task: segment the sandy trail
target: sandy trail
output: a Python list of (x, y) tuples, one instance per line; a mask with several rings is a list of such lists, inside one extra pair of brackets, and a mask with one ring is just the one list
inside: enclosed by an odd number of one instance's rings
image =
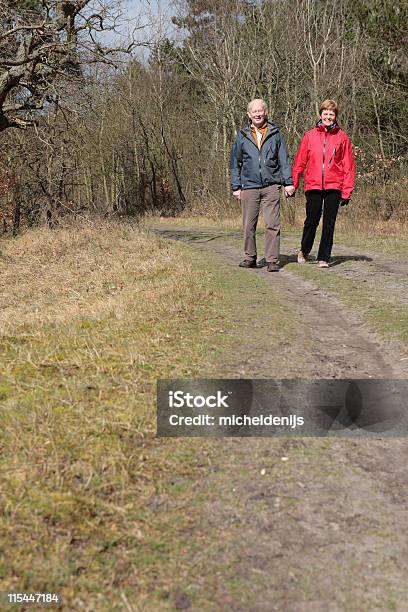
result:
[[(205, 530), (211, 543), (191, 555), (190, 561), (197, 569), (196, 589), (207, 589), (207, 610), (311, 612), (393, 610), (408, 610), (408, 529), (408, 473), (405, 468), (408, 455), (408, 442), (404, 439), (283, 439), (236, 438), (219, 440), (219, 461), (201, 481), (195, 484), (195, 494), (201, 501), (191, 534)], [(305, 323), (307, 346), (281, 345), (279, 357), (287, 378), (408, 378), (408, 359), (398, 348), (383, 342), (367, 327), (358, 314), (312, 284), (290, 273), (284, 268), (278, 273), (269, 273), (264, 269), (247, 271), (274, 285)], [(264, 320), (256, 320), (256, 310), (252, 313), (253, 341), (246, 343), (239, 358), (226, 364), (224, 377), (274, 377), (275, 354), (268, 357)], [(158, 230), (162, 236), (189, 242), (193, 248), (210, 249), (229, 263), (233, 275), (240, 257), (240, 250), (213, 238), (238, 233), (185, 230)], [(405, 282), (406, 266), (387, 257), (359, 253), (354, 259), (348, 255), (333, 271), (340, 274), (364, 265), (364, 274), (374, 269), (377, 285), (384, 278), (400, 284)], [(174, 603), (175, 609), (189, 609), (189, 585)], [(292, 244), (283, 251), (282, 262), (293, 261)]]

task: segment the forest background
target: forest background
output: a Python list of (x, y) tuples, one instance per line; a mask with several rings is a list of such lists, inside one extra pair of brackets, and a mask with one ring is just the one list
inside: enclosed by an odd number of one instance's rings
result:
[[(43, 0), (1, 0), (0, 73), (0, 128), (3, 142), (0, 164), (2, 231), (16, 233), (21, 225), (31, 225), (47, 220), (51, 226), (64, 216), (97, 214), (137, 218), (148, 213), (163, 215), (195, 214), (213, 218), (237, 213), (237, 205), (231, 197), (229, 183), (229, 153), (236, 131), (246, 123), (246, 101), (258, 96), (268, 101), (270, 118), (282, 129), (293, 159), (303, 133), (315, 124), (320, 100), (329, 97), (339, 101), (341, 124), (353, 141), (357, 167), (356, 205), (348, 213), (353, 219), (378, 220), (401, 228), (407, 220), (407, 54), (407, 6), (403, 0), (208, 0), (183, 0), (163, 9), (160, 5), (131, 3), (132, 19), (121, 2), (106, 0), (47, 1)], [(123, 24), (127, 21), (129, 36), (124, 43)], [(122, 39), (113, 34), (122, 24)], [(293, 218), (290, 206), (284, 213)]]

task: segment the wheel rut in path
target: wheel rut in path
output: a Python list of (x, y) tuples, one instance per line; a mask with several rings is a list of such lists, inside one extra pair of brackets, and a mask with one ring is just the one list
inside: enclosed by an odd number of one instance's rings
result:
[[(380, 342), (376, 335), (368, 330), (367, 326), (356, 313), (342, 304), (334, 297), (317, 288), (311, 283), (291, 274), (284, 269), (277, 273), (269, 273), (264, 268), (247, 271), (259, 275), (269, 282), (274, 284), (279, 292), (284, 295), (289, 306), (302, 317), (307, 329), (311, 364), (316, 363), (319, 368), (312, 373), (321, 378), (403, 378), (408, 375), (408, 364), (403, 355), (396, 355), (396, 350)], [(233, 247), (213, 243), (205, 246), (229, 259), (235, 265), (239, 258), (239, 251)]]
[[(407, 305), (408, 301), (408, 260), (392, 258), (383, 254), (368, 252), (355, 246), (346, 247), (336, 244), (333, 251), (330, 273), (358, 283), (367, 291), (370, 292), (387, 302), (391, 298), (393, 303)], [(296, 259), (297, 243), (291, 236), (283, 240), (284, 247), (291, 252), (294, 262)]]
[[(338, 612), (382, 610), (407, 611), (408, 591), (407, 570), (408, 560), (408, 476), (405, 468), (408, 456), (408, 445), (406, 439), (382, 439), (282, 439), (239, 438), (217, 440), (218, 456), (204, 477), (195, 483), (193, 496), (180, 511), (191, 513), (191, 537), (198, 532), (200, 545), (186, 552), (187, 563), (194, 566), (197, 578), (192, 585), (185, 585), (186, 602), (190, 589), (206, 590), (206, 610), (229, 610), (233, 612)], [(408, 363), (394, 347), (381, 341), (352, 309), (344, 307), (338, 300), (285, 270), (273, 274), (261, 269), (244, 271), (258, 275), (285, 297), (288, 307), (295, 310), (303, 321), (308, 346), (307, 359), (296, 360), (296, 347), (280, 347), (288, 356), (285, 378), (407, 378)], [(231, 274), (238, 270), (240, 250), (197, 233), (193, 247), (218, 253), (231, 267)], [(234, 376), (275, 377), (269, 363), (260, 350), (257, 356), (257, 370), (252, 363), (236, 371)], [(251, 313), (251, 324), (264, 329), (268, 321), (256, 321), (256, 310)], [(186, 234), (176, 235), (171, 237), (186, 240)]]
[[(408, 378), (408, 356), (396, 346), (382, 341), (371, 331), (357, 313), (311, 283), (289, 272), (284, 268), (278, 273), (267, 273), (266, 268), (246, 270), (247, 274), (256, 274), (267, 282), (272, 283), (279, 293), (284, 296), (288, 306), (296, 312), (303, 321), (307, 340), (307, 359), (300, 368), (296, 356), (295, 347), (287, 345), (280, 348), (279, 358), (285, 362), (286, 373), (285, 377), (324, 378)], [(189, 229), (187, 230), (155, 230), (159, 234), (169, 238), (185, 241), (203, 250), (208, 249), (223, 257), (230, 266), (233, 274), (242, 255), (236, 247), (214, 241), (223, 236), (238, 236), (238, 232), (212, 232)], [(265, 347), (258, 347), (256, 365), (247, 369), (239, 368), (237, 374), (249, 376), (266, 377), (271, 375), (271, 364), (265, 354)], [(248, 338), (248, 344), (241, 350), (250, 352), (246, 359), (242, 357), (243, 362), (251, 362), (251, 355), (256, 349)], [(265, 330), (268, 321), (256, 321), (256, 311), (251, 313), (251, 324)], [(265, 371), (261, 360), (264, 359)], [(276, 363), (276, 354), (272, 357)], [(286, 360), (284, 352), (288, 353)]]

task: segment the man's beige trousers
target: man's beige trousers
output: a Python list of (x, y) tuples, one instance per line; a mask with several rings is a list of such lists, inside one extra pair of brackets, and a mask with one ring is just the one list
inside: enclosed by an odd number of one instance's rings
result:
[(279, 259), (280, 241), (280, 187), (277, 185), (272, 185), (267, 187), (241, 190), (241, 201), (243, 218), (245, 259), (252, 260), (256, 259), (257, 255), (256, 240), (255, 236), (259, 214), (262, 208), (266, 228), (265, 241), (265, 258), (267, 262), (278, 263)]

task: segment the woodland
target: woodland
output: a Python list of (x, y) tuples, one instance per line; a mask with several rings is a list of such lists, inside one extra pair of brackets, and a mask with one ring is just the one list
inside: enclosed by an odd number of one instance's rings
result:
[[(186, 213), (213, 216), (227, 214), (234, 206), (229, 187), (229, 154), (236, 133), (246, 122), (246, 105), (250, 98), (261, 97), (268, 102), (270, 118), (281, 128), (293, 159), (303, 133), (315, 124), (320, 100), (333, 97), (340, 106), (339, 123), (352, 139), (357, 167), (357, 186), (361, 215), (404, 223), (407, 218), (406, 174), (407, 156), (407, 4), (402, 0), (184, 0), (166, 7), (172, 18), (163, 17), (159, 1), (147, 26), (126, 15), (126, 8), (116, 0), (0, 0), (0, 128), (1, 134), (0, 183), (2, 232), (17, 232), (20, 226), (46, 222), (51, 226), (67, 215), (135, 217), (152, 214), (175, 216)], [(125, 42), (113, 36), (121, 20), (127, 20), (129, 35)], [(152, 5), (140, 6), (140, 16)]]

